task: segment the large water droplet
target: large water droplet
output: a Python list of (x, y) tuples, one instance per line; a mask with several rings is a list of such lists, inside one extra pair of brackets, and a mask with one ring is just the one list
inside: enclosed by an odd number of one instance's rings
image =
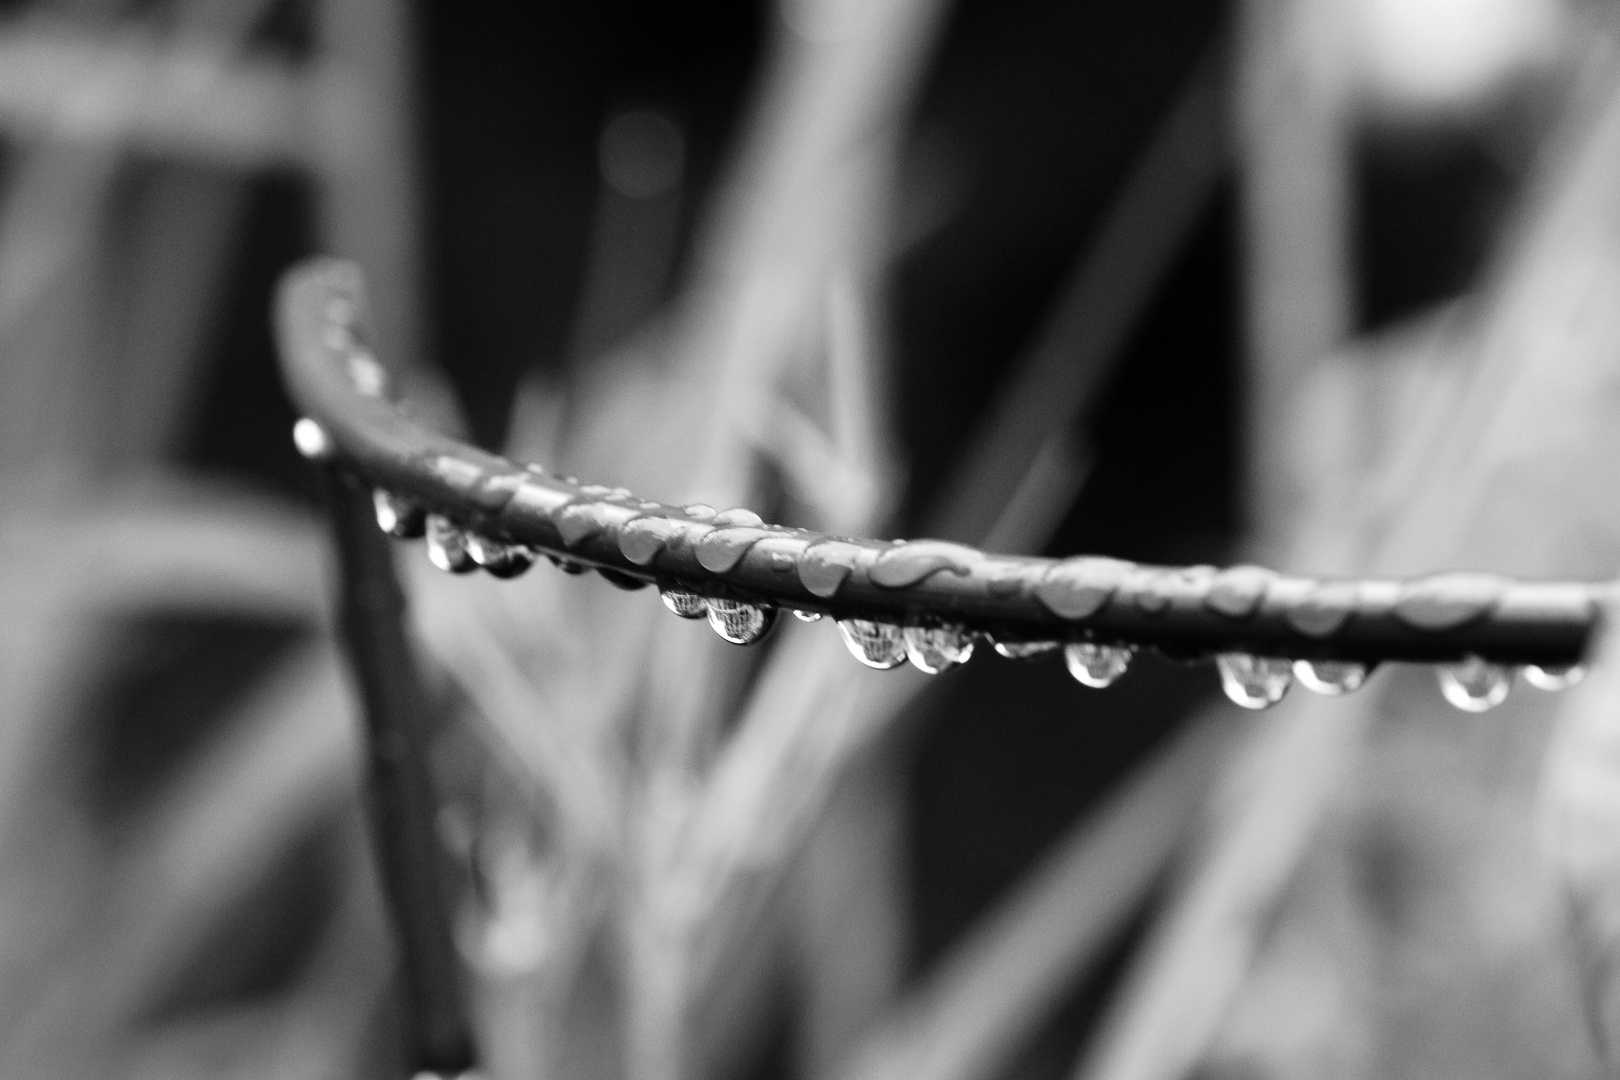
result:
[(325, 429), (313, 419), (304, 416), (295, 422), (292, 433), (294, 444), (301, 455), (310, 460), (322, 460), (332, 453), (332, 443)]
[(899, 626), (874, 621), (850, 618), (836, 621), (844, 642), (856, 659), (867, 666), (881, 670), (892, 669), (906, 660), (906, 645), (903, 632)]
[(439, 569), (458, 574), (468, 573), (478, 567), (468, 549), (468, 534), (451, 520), (439, 514), (429, 514), (426, 519), (426, 536), (428, 559)]
[(795, 618), (803, 622), (812, 623), (820, 620), (823, 616), (821, 612), (811, 611), (799, 609), (794, 609), (793, 614)]
[(1134, 651), (1130, 646), (1082, 642), (1072, 642), (1065, 646), (1065, 662), (1072, 676), (1083, 685), (1099, 689), (1108, 687), (1126, 673)]
[(1582, 665), (1555, 666), (1529, 665), (1522, 669), (1525, 680), (1534, 687), (1548, 691), (1560, 691), (1577, 685), (1585, 678), (1586, 670)]
[(373, 493), (375, 513), (378, 526), (384, 533), (401, 538), (414, 538), (422, 536), (425, 529), (425, 511), (409, 500), (382, 489), (375, 489)]
[(962, 627), (952, 626), (912, 626), (903, 629), (906, 653), (913, 666), (928, 674), (937, 674), (957, 664), (964, 663), (971, 658), (974, 647), (974, 635)]
[(1030, 641), (998, 641), (994, 643), (995, 652), (1006, 658), (1016, 660), (1028, 660), (1047, 654), (1059, 648), (1061, 643), (1054, 640)]
[(1364, 683), (1369, 671), (1366, 665), (1354, 661), (1310, 660), (1301, 659), (1294, 662), (1293, 671), (1298, 681), (1310, 691), (1329, 696), (1337, 696), (1355, 691)]
[(689, 619), (697, 619), (705, 617), (708, 611), (708, 602), (702, 595), (678, 588), (660, 586), (660, 594), (663, 604), (673, 613), (682, 618)]
[(535, 553), (523, 545), (498, 541), (491, 538), (475, 534), (469, 534), (466, 540), (467, 552), (474, 562), (494, 576), (502, 578), (513, 578), (527, 571), (532, 565), (536, 557)]
[(1477, 656), (1470, 656), (1459, 662), (1441, 666), (1438, 671), (1438, 679), (1443, 696), (1453, 706), (1464, 711), (1478, 713), (1486, 711), (1500, 704), (1508, 696), (1511, 682), (1511, 670), (1505, 666), (1491, 663)]
[(741, 645), (748, 645), (760, 641), (775, 623), (777, 608), (711, 597), (707, 602), (709, 623), (716, 633), (726, 641)]
[(1237, 705), (1250, 709), (1264, 709), (1280, 701), (1287, 691), (1293, 679), (1292, 666), (1288, 659), (1255, 656), (1239, 653), (1227, 653), (1216, 656), (1225, 695)]

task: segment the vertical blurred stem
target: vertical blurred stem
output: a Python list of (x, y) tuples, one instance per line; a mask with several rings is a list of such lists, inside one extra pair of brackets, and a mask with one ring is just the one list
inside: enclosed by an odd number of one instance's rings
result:
[(436, 809), (426, 755), (428, 721), (426, 697), (404, 629), (404, 597), (393, 567), (391, 547), (375, 526), (369, 495), (333, 472), (326, 473), (326, 491), (341, 567), (339, 627), (351, 666), (358, 681), (368, 739), (370, 812), (378, 867), (402, 952), (407, 1006), (407, 1034), (413, 1066), (455, 1072), (470, 1066), (473, 1053), (461, 994), (460, 973), (449, 924), (446, 885), (435, 837)]
[(1251, 533), (1268, 556), (1283, 550), (1299, 518), (1306, 477), (1299, 476), (1289, 441), (1295, 432), (1288, 422), (1303, 377), (1314, 363), (1347, 336), (1353, 319), (1348, 124), (1342, 36), (1344, 0), (1244, 0), (1240, 7), (1236, 95), (1239, 134), (1247, 346), (1249, 369), (1247, 468)]

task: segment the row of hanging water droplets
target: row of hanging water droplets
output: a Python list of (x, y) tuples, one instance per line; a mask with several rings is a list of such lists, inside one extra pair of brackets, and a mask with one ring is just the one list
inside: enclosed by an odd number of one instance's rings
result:
[[(459, 575), (481, 569), (503, 579), (518, 576), (533, 566), (538, 553), (524, 545), (490, 538), (382, 489), (373, 492), (377, 524), (383, 532), (398, 538), (425, 538), (429, 561), (442, 570)], [(860, 663), (878, 670), (890, 670), (908, 662), (919, 671), (934, 675), (969, 661), (982, 635), (964, 627), (937, 621), (910, 626), (848, 616), (834, 621), (845, 645)], [(1371, 671), (1365, 663), (1341, 660), (1294, 659), (1229, 652), (1215, 656), (1224, 694), (1235, 704), (1248, 709), (1263, 709), (1280, 702), (1295, 681), (1314, 693), (1337, 697), (1361, 688)], [(721, 639), (747, 646), (763, 639), (774, 626), (779, 611), (775, 606), (725, 596), (705, 595), (673, 584), (660, 584), (661, 601), (673, 614), (686, 619), (705, 619)], [(1013, 660), (1033, 659), (1061, 650), (1069, 673), (1084, 686), (1101, 689), (1112, 685), (1128, 671), (1136, 650), (1131, 644), (1099, 641), (997, 640), (992, 643), (997, 654)], [(1506, 700), (1516, 669), (1472, 656), (1438, 667), (1441, 694), (1451, 705), (1468, 712), (1485, 712)], [(1527, 683), (1543, 690), (1561, 690), (1578, 683), (1585, 673), (1581, 667), (1526, 666), (1518, 669)], [(681, 508), (688, 517), (727, 526), (758, 526), (763, 522), (749, 510), (718, 511), (700, 504)], [(306, 457), (321, 458), (330, 451), (329, 439), (316, 422), (305, 419), (294, 428), (295, 442)], [(619, 588), (641, 588), (647, 582), (609, 569), (596, 571)], [(584, 563), (547, 555), (564, 572), (578, 574), (590, 569)], [(793, 615), (808, 623), (821, 619), (819, 612), (796, 610)], [(610, 489), (607, 494), (629, 496), (625, 489)]]
[[(429, 561), (446, 572), (464, 573), (481, 568), (499, 577), (513, 577), (532, 566), (536, 553), (521, 545), (495, 541), (463, 528), (439, 514), (425, 514), (406, 501), (379, 489), (374, 495), (379, 528), (398, 537), (426, 536)], [(963, 627), (944, 623), (903, 626), (887, 622), (850, 617), (835, 620), (841, 638), (853, 656), (865, 666), (885, 671), (909, 662), (920, 671), (935, 675), (970, 660), (980, 635)], [(1215, 656), (1224, 694), (1237, 705), (1261, 710), (1279, 702), (1295, 682), (1316, 693), (1337, 697), (1361, 688), (1371, 669), (1356, 661), (1296, 659), (1225, 653)], [(662, 604), (681, 619), (705, 619), (722, 639), (741, 646), (758, 642), (770, 632), (778, 613), (774, 606), (702, 594), (673, 585), (661, 585)], [(1039, 641), (994, 641), (995, 652), (1009, 659), (1028, 660), (1061, 650), (1069, 672), (1081, 685), (1101, 689), (1113, 684), (1128, 671), (1136, 649), (1125, 643)], [(1438, 677), (1443, 696), (1454, 706), (1468, 712), (1484, 712), (1506, 700), (1515, 669), (1471, 656), (1439, 668)], [(1583, 668), (1526, 666), (1520, 670), (1526, 682), (1543, 690), (1561, 690), (1580, 682)], [(792, 614), (807, 623), (822, 619), (819, 612), (796, 610)], [(565, 572), (581, 573), (584, 565), (553, 558)], [(685, 507), (696, 516), (714, 515), (711, 507)], [(631, 583), (614, 574), (615, 584)], [(728, 511), (733, 517), (750, 512)]]

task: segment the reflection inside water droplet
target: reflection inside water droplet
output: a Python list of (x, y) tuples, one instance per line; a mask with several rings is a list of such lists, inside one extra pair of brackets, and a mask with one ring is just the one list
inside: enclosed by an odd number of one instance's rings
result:
[(994, 643), (995, 652), (1006, 658), (1016, 660), (1026, 660), (1041, 656), (1058, 649), (1061, 643), (1055, 640), (1037, 641), (998, 641)]
[(974, 635), (962, 627), (950, 626), (913, 626), (904, 628), (903, 635), (907, 657), (917, 669), (929, 674), (937, 674), (957, 664), (964, 663), (971, 658), (974, 647)]
[(467, 573), (478, 567), (468, 549), (468, 537), (465, 531), (443, 515), (429, 514), (426, 519), (426, 537), (428, 558), (433, 565), (444, 571), (458, 574)]
[(472, 560), (494, 576), (502, 578), (513, 578), (527, 571), (535, 560), (535, 553), (523, 545), (499, 541), (476, 534), (469, 534), (466, 540), (467, 551)]
[(1239, 653), (1224, 653), (1216, 657), (1225, 695), (1237, 705), (1249, 709), (1264, 709), (1280, 701), (1293, 681), (1292, 665), (1288, 659), (1255, 656)]
[(1084, 642), (1072, 642), (1065, 646), (1064, 651), (1066, 664), (1071, 675), (1083, 685), (1099, 689), (1108, 687), (1127, 672), (1134, 651), (1130, 646)]
[(1524, 680), (1537, 689), (1549, 691), (1560, 691), (1578, 685), (1586, 677), (1586, 669), (1580, 665), (1556, 666), (1528, 665), (1522, 669)]
[(1337, 696), (1355, 691), (1364, 683), (1369, 671), (1366, 665), (1354, 661), (1310, 660), (1301, 659), (1294, 662), (1293, 671), (1298, 681), (1310, 691), (1329, 696)]
[(414, 538), (422, 536), (425, 529), (425, 512), (409, 500), (382, 489), (375, 489), (373, 493), (376, 520), (380, 530), (390, 535), (401, 538)]
[(881, 670), (892, 669), (906, 660), (906, 645), (902, 628), (892, 624), (852, 618), (837, 621), (838, 630), (850, 652), (864, 665)]
[(548, 559), (561, 571), (570, 575), (582, 575), (590, 568), (584, 564), (574, 560), (548, 554)]
[(660, 596), (664, 606), (679, 617), (687, 619), (700, 619), (708, 614), (708, 604), (706, 599), (697, 593), (677, 588), (660, 586)]
[(741, 645), (748, 645), (760, 641), (774, 624), (777, 612), (776, 608), (711, 597), (707, 602), (707, 613), (709, 624), (720, 637), (729, 642)]
[(1467, 712), (1481, 713), (1501, 704), (1509, 694), (1512, 670), (1505, 666), (1491, 663), (1477, 656), (1470, 656), (1459, 662), (1441, 666), (1438, 671), (1438, 679), (1443, 696), (1453, 706)]
[(818, 621), (823, 617), (821, 612), (811, 611), (799, 609), (794, 609), (793, 612), (794, 617), (803, 622), (810, 623)]

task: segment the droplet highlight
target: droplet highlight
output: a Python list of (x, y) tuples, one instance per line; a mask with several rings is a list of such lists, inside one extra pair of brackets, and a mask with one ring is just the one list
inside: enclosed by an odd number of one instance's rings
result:
[(302, 456), (310, 460), (321, 460), (331, 455), (332, 443), (325, 429), (313, 419), (305, 417), (297, 420), (293, 427), (292, 435), (295, 447)]
[(495, 577), (506, 579), (514, 578), (526, 572), (534, 564), (536, 554), (524, 545), (504, 542), (476, 534), (468, 534), (465, 542), (467, 552), (474, 562)]
[(974, 648), (974, 635), (964, 628), (956, 626), (909, 626), (902, 631), (907, 656), (913, 666), (927, 674), (938, 674), (971, 658)]
[(1560, 691), (1573, 687), (1583, 681), (1586, 675), (1586, 669), (1580, 665), (1554, 666), (1528, 665), (1521, 670), (1526, 682), (1535, 688), (1547, 691)]
[(1241, 707), (1254, 710), (1263, 709), (1275, 704), (1283, 698), (1293, 680), (1292, 663), (1286, 659), (1256, 656), (1240, 653), (1224, 653), (1216, 657), (1224, 692), (1231, 701)]
[(660, 597), (665, 607), (674, 614), (685, 619), (702, 619), (708, 614), (708, 602), (702, 595), (678, 588), (660, 586)]
[(777, 613), (777, 608), (712, 597), (707, 602), (707, 615), (710, 626), (723, 640), (740, 645), (751, 645), (762, 639), (774, 625)]
[(1310, 691), (1327, 696), (1338, 696), (1353, 692), (1363, 685), (1369, 673), (1369, 668), (1364, 664), (1352, 661), (1318, 660), (1299, 659), (1293, 663), (1293, 674), (1300, 684)]
[(1015, 660), (1029, 660), (1052, 652), (1060, 648), (1061, 643), (1055, 640), (1033, 641), (1004, 641), (998, 640), (994, 642), (994, 650), (1004, 658)]
[(891, 669), (906, 661), (907, 655), (903, 631), (899, 626), (875, 621), (850, 618), (836, 621), (838, 628), (844, 642), (852, 655), (864, 665), (879, 670)]
[(421, 537), (425, 530), (425, 513), (423, 509), (411, 501), (383, 489), (374, 489), (373, 496), (376, 521), (381, 531), (394, 537), (407, 539)]
[(1128, 646), (1086, 642), (1072, 642), (1065, 646), (1064, 651), (1066, 665), (1071, 675), (1081, 684), (1092, 688), (1101, 689), (1110, 686), (1126, 673), (1135, 650)]
[(478, 568), (468, 548), (468, 533), (442, 514), (428, 514), (425, 529), (428, 559), (433, 565), (449, 573), (465, 574)]
[(1437, 675), (1442, 694), (1451, 705), (1466, 712), (1482, 713), (1502, 703), (1508, 695), (1511, 683), (1511, 670), (1505, 666), (1491, 663), (1477, 656), (1470, 656), (1459, 662), (1440, 666)]
[(800, 621), (808, 623), (812, 623), (820, 620), (824, 615), (820, 612), (798, 609), (794, 609), (792, 613), (794, 617)]

